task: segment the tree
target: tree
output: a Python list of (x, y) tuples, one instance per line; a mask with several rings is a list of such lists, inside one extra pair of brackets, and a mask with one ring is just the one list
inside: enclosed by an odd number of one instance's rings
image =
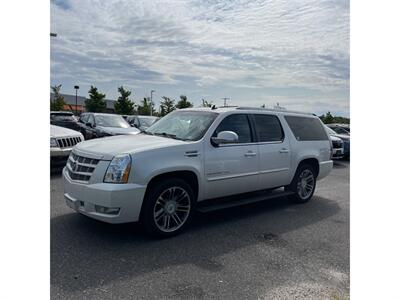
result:
[(337, 123), (346, 124), (350, 124), (350, 119), (345, 117), (338, 116), (334, 116), (329, 112), (318, 117), (322, 120), (323, 123), (328, 124)]
[(130, 115), (134, 114), (134, 102), (129, 99), (130, 94), (131, 96), (131, 91), (127, 90), (125, 90), (122, 86), (118, 88), (118, 93), (119, 91), (120, 95), (117, 100), (114, 104), (115, 111), (116, 113), (126, 115)]
[(151, 102), (151, 99), (148, 97), (144, 97), (142, 101), (141, 100), (141, 105), (138, 105), (138, 114), (141, 115), (151, 115), (151, 111), (153, 116), (155, 113), (155, 111)]
[(53, 111), (60, 111), (64, 109), (64, 107), (66, 104), (64, 100), (64, 98), (60, 93), (60, 92), (62, 85), (60, 84), (61, 85), (57, 85), (51, 86), (51, 89), (54, 95), (53, 101), (50, 102), (50, 110)]
[(330, 112), (327, 112), (327, 113), (323, 115), (320, 117), (323, 122), (323, 123), (328, 124), (334, 123), (333, 122), (334, 117), (332, 116)]
[(193, 104), (186, 99), (188, 98), (184, 95), (182, 95), (181, 94), (180, 99), (176, 105), (176, 108), (180, 109), (185, 108), (193, 107)]
[(104, 100), (106, 95), (99, 92), (97, 88), (93, 86), (92, 85), (89, 91), (88, 90), (89, 95), (89, 99), (85, 100), (86, 111), (91, 112), (104, 112), (106, 108), (106, 101)]
[(161, 101), (160, 106), (160, 115), (161, 117), (166, 115), (176, 109), (175, 106), (175, 100), (168, 98), (170, 97), (162, 96), (163, 101)]
[(213, 105), (212, 101), (208, 101), (204, 99), (202, 99), (202, 107), (212, 107)]

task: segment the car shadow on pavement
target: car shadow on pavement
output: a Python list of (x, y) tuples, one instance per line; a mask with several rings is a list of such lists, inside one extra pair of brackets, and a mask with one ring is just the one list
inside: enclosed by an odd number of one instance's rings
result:
[(168, 239), (156, 239), (146, 236), (137, 224), (112, 225), (96, 221), (76, 213), (65, 214), (51, 219), (51, 285), (68, 292), (79, 292), (89, 288), (93, 288), (119, 281), (127, 280), (176, 265), (193, 264), (210, 272), (218, 272), (225, 267), (216, 262), (216, 258), (241, 248), (264, 242), (260, 238), (278, 237), (281, 235), (321, 221), (338, 213), (340, 209), (336, 202), (325, 198), (315, 196), (309, 203), (301, 205), (292, 204), (287, 198), (274, 199), (249, 205), (208, 213), (197, 213), (190, 227), (181, 235)]

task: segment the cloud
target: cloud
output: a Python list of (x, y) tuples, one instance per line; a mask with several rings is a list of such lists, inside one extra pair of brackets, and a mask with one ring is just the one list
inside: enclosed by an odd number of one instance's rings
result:
[[(180, 94), (182, 90), (191, 91), (199, 88), (201, 93), (210, 94), (214, 97), (243, 95), (238, 101), (246, 101), (245, 95), (259, 93), (260, 104), (264, 95), (272, 90), (279, 89), (283, 97), (291, 97), (294, 89), (306, 95), (318, 94), (321, 98), (348, 102), (349, 80), (349, 1), (296, 0), (278, 1), (246, 1), (242, 0), (206, 1), (202, 0), (186, 1), (124, 1), (120, 0), (92, 1), (75, 0), (65, 1), (51, 1), (51, 30), (58, 33), (58, 37), (52, 41), (51, 56), (52, 67), (51, 72), (52, 82), (62, 82), (72, 80), (99, 85), (119, 85), (125, 82), (145, 87), (151, 85), (160, 90), (165, 89)], [(304, 109), (311, 106), (304, 104)]]

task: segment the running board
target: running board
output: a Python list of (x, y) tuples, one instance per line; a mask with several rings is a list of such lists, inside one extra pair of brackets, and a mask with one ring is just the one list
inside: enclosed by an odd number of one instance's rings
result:
[(245, 194), (240, 197), (236, 196), (232, 199), (227, 198), (210, 200), (206, 200), (205, 203), (200, 202), (197, 207), (197, 211), (204, 213), (222, 209), (239, 206), (245, 205), (272, 199), (276, 198), (289, 196), (295, 194), (290, 191), (275, 190), (267, 193), (266, 192), (254, 194)]

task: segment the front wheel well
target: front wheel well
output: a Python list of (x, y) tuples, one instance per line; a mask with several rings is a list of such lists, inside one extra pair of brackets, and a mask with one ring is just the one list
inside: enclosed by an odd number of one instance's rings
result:
[(319, 163), (317, 159), (315, 158), (307, 158), (309, 159), (305, 159), (299, 162), (297, 169), (302, 165), (305, 164), (307, 164), (313, 167), (316, 173), (316, 177), (318, 177), (319, 171)]
[(195, 199), (197, 200), (199, 189), (198, 177), (197, 176), (193, 171), (173, 171), (154, 176), (149, 182), (146, 189), (145, 196), (145, 200), (148, 193), (152, 186), (163, 180), (173, 178), (178, 178), (184, 181), (188, 184), (189, 184), (193, 191), (195, 195)]

